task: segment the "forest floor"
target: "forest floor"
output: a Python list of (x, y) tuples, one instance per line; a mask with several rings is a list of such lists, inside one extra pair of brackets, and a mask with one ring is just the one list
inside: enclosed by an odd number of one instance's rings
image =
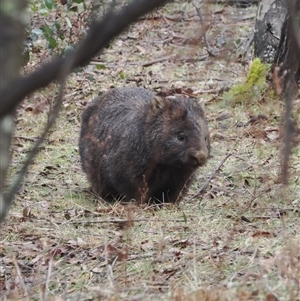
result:
[[(223, 91), (238, 83), (245, 81), (253, 56), (252, 48), (243, 53), (253, 29), (257, 7), (239, 8), (226, 5), (212, 5), (202, 10), (203, 18), (208, 22), (206, 37), (214, 56), (210, 55), (201, 36), (203, 32), (196, 9), (191, 2), (180, 1), (166, 6), (142, 18), (117, 38), (86, 67), (78, 70), (69, 77), (61, 113), (30, 168), (19, 193), (0, 231), (0, 300), (159, 300), (182, 301), (202, 300), (211, 301), (224, 300), (300, 301), (300, 145), (296, 136), (291, 156), (289, 186), (282, 186), (280, 174), (283, 103), (278, 99), (254, 94), (237, 104), (223, 97)], [(207, 164), (198, 171), (197, 177), (184, 200), (178, 205), (157, 206), (128, 204), (108, 204), (91, 193), (79, 160), (78, 148), (81, 114), (90, 99), (112, 88), (126, 85), (136, 85), (148, 88), (156, 92), (165, 91), (192, 95), (204, 101), (209, 122), (212, 154)], [(53, 85), (28, 97), (19, 108), (13, 144), (11, 179), (21, 166), (34, 142), (42, 131), (50, 106), (59, 88)], [(42, 18), (37, 11), (31, 18), (31, 28), (38, 28), (47, 20), (48, 24), (61, 17), (61, 27), (68, 41), (83, 33), (82, 14), (68, 11), (65, 5), (56, 9), (57, 15), (49, 14)], [(33, 42), (30, 59), (23, 72), (31, 72), (54, 54), (47, 49), (45, 40), (41, 38)], [(298, 101), (295, 105), (295, 124), (299, 124), (300, 106)]]

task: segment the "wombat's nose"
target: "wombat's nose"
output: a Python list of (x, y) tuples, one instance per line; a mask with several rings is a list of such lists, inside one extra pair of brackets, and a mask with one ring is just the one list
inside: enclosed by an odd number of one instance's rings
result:
[(207, 160), (208, 156), (208, 150), (199, 150), (201, 151), (196, 151), (191, 153), (190, 155), (193, 160), (194, 161), (196, 166), (203, 165), (204, 165)]

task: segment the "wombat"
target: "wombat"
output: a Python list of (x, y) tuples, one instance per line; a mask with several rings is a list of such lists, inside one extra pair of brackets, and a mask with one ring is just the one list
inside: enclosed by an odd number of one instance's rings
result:
[(134, 200), (140, 203), (147, 202), (167, 202), (176, 203), (181, 199), (188, 187), (197, 168), (205, 163), (209, 155), (210, 147), (208, 125), (202, 108), (196, 99), (180, 96), (158, 97), (146, 89), (134, 87), (114, 88), (92, 101), (83, 113), (82, 118), (82, 124), (79, 142), (79, 151), (83, 169), (92, 185), (93, 190), (104, 199), (121, 199), (127, 201)]

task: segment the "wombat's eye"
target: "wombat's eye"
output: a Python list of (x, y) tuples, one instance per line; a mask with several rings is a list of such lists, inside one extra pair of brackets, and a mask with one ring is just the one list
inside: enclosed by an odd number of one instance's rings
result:
[(183, 133), (179, 133), (177, 136), (177, 139), (182, 142), (185, 141), (186, 138), (184, 134)]

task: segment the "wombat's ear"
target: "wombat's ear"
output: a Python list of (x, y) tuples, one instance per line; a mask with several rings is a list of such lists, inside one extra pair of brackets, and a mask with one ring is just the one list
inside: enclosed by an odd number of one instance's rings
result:
[(152, 100), (152, 110), (155, 112), (163, 110), (163, 107), (164, 109), (165, 104), (162, 98), (158, 96), (154, 96)]

